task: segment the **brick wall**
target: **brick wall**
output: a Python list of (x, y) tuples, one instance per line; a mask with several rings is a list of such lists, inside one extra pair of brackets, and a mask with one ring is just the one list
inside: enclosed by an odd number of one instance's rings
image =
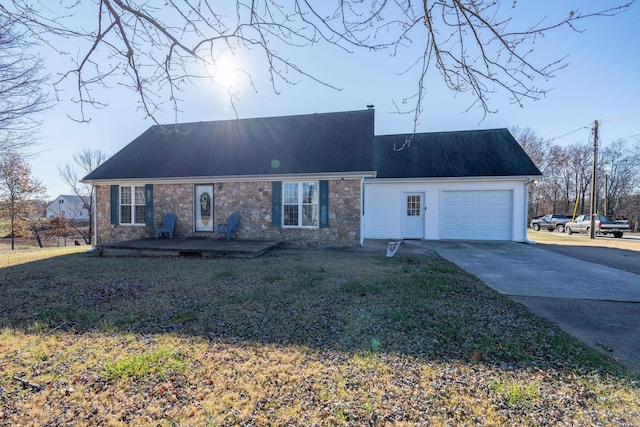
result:
[[(357, 246), (360, 238), (360, 179), (329, 180), (329, 227), (316, 229), (286, 229), (272, 226), (271, 207), (271, 181), (248, 182), (227, 182), (214, 184), (214, 224), (224, 222), (232, 212), (240, 213), (240, 222), (237, 232), (238, 239), (259, 239), (282, 240), (292, 244), (309, 246), (344, 247)], [(163, 214), (169, 211), (176, 213), (177, 218), (175, 237), (191, 237), (195, 236), (216, 237), (213, 233), (194, 232), (193, 206), (194, 188), (193, 184), (153, 184), (154, 223), (160, 222)], [(110, 186), (97, 186), (96, 191), (97, 199), (98, 243), (107, 243), (117, 241), (154, 237), (155, 233), (153, 226), (128, 225), (112, 225), (110, 219)]]

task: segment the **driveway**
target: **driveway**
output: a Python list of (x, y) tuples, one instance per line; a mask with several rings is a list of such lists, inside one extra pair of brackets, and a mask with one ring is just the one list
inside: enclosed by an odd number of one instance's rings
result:
[[(640, 373), (640, 275), (634, 272), (640, 264), (640, 252), (629, 253), (624, 264), (617, 260), (612, 263), (614, 267), (591, 262), (597, 250), (607, 248), (581, 248), (573, 251), (568, 246), (562, 249), (509, 242), (414, 241), (404, 241), (403, 245), (419, 246), (434, 251), (443, 258), (449, 260), (480, 279), (495, 290), (524, 305), (537, 315), (549, 319), (566, 332)], [(625, 268), (623, 264), (633, 265)]]

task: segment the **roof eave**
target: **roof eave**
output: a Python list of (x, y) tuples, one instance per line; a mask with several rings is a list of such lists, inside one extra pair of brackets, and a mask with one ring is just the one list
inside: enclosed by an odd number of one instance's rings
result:
[(404, 178), (373, 178), (375, 179), (365, 178), (365, 183), (404, 183), (427, 182), (449, 182), (453, 181), (458, 182), (462, 181), (466, 182), (473, 181), (512, 181), (516, 180), (521, 181), (531, 182), (542, 177), (542, 175), (511, 175), (509, 176), (478, 176), (456, 177), (426, 177)]
[(247, 175), (225, 176), (184, 177), (140, 178), (124, 178), (81, 180), (80, 182), (87, 184), (98, 185), (127, 184), (146, 184), (150, 183), (159, 184), (194, 184), (228, 182), (276, 181), (291, 180), (313, 180), (350, 179), (373, 178), (377, 175), (375, 171), (353, 171), (349, 172), (338, 172), (295, 174), (291, 174)]

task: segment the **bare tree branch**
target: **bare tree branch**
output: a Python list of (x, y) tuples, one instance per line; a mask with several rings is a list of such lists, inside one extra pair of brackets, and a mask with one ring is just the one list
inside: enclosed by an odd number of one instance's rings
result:
[(10, 220), (11, 236), (11, 249), (15, 250), (15, 239), (17, 223), (26, 216), (29, 206), (29, 202), (34, 199), (45, 194), (46, 188), (37, 180), (31, 176), (31, 170), (30, 166), (22, 155), (16, 152), (8, 152), (0, 156), (0, 212), (6, 213)]
[(76, 165), (74, 167), (68, 164), (63, 167), (58, 168), (59, 175), (63, 182), (68, 185), (74, 195), (79, 196), (82, 201), (83, 207), (87, 209), (89, 216), (88, 221), (89, 223), (87, 232), (82, 228), (78, 227), (74, 224), (70, 224), (82, 237), (87, 244), (91, 244), (93, 236), (94, 219), (94, 193), (95, 189), (92, 185), (80, 183), (80, 179), (90, 173), (107, 160), (111, 156), (100, 150), (85, 149), (73, 155), (73, 159)]
[[(213, 5), (203, 0), (167, 1), (160, 5), (148, 0), (96, 0), (91, 4), (74, 0), (61, 0), (55, 3), (43, 0), (13, 0), (5, 5), (0, 5), (0, 14), (16, 17), (32, 35), (53, 46), (52, 36), (82, 40), (88, 43), (76, 67), (58, 81), (57, 88), (73, 74), (77, 80), (76, 100), (81, 106), (79, 121), (87, 120), (83, 105), (103, 106), (101, 101), (93, 97), (92, 87), (107, 86), (112, 81), (125, 85), (138, 93), (141, 110), (151, 118), (169, 102), (176, 115), (180, 108), (179, 94), (185, 85), (201, 79), (216, 81), (215, 72), (222, 52), (258, 51), (264, 60), (272, 89), (278, 94), (281, 85), (297, 84), (299, 78), (309, 79), (333, 89), (339, 88), (319, 77), (317, 72), (303, 68), (294, 56), (297, 48), (302, 56), (305, 48), (319, 44), (330, 45), (345, 51), (383, 51), (394, 55), (403, 50), (414, 51), (417, 44), (420, 53), (404, 72), (416, 71), (416, 91), (395, 103), (398, 113), (412, 113), (416, 127), (426, 99), (425, 81), (435, 70), (453, 92), (470, 92), (473, 100), (469, 108), (479, 107), (484, 115), (494, 112), (490, 97), (501, 92), (517, 105), (546, 96), (548, 82), (557, 71), (567, 66), (566, 55), (546, 63), (538, 64), (532, 55), (534, 43), (538, 38), (564, 27), (580, 33), (577, 23), (590, 18), (614, 16), (629, 9), (635, 1), (628, 1), (593, 12), (569, 11), (566, 16), (539, 19), (535, 24), (517, 28), (512, 17), (519, 12), (517, 1), (483, 0), (424, 0), (418, 3), (407, 0), (385, 0), (318, 2), (295, 0), (290, 4), (274, 0), (237, 0), (231, 3)], [(227, 89), (231, 103), (235, 103), (234, 91)], [(95, 22), (84, 19), (79, 22), (79, 17), (94, 16)], [(245, 69), (245, 75), (251, 77), (253, 73)]]
[(42, 61), (36, 56), (28, 53), (29, 44), (25, 40), (24, 34), (16, 31), (16, 22), (9, 17), (0, 15), (0, 156), (10, 151), (22, 150), (35, 143), (35, 135), (40, 125), (39, 114), (48, 108), (49, 104), (43, 89), (45, 78), (40, 75), (42, 71)]

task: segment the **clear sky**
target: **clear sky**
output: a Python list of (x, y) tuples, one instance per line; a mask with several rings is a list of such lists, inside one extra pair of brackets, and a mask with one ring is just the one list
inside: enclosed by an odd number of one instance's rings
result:
[[(601, 121), (600, 134), (603, 146), (619, 138), (628, 141), (630, 147), (640, 140), (640, 64), (640, 3), (636, 3), (623, 15), (588, 19), (577, 25), (585, 32), (578, 33), (565, 29), (557, 30), (536, 42), (531, 62), (544, 64), (568, 54), (568, 67), (557, 72), (553, 80), (538, 83), (552, 89), (542, 100), (526, 102), (523, 108), (511, 104), (506, 93), (493, 94), (489, 105), (498, 112), (483, 118), (482, 110), (475, 108), (465, 112), (472, 101), (469, 94), (456, 94), (448, 90), (436, 72), (427, 82), (427, 95), (417, 131), (422, 132), (497, 128), (516, 126), (532, 128), (541, 136), (561, 145), (588, 141), (592, 124), (597, 119)], [(277, 95), (265, 80), (265, 68), (252, 69), (254, 51), (236, 55), (231, 69), (242, 68), (252, 74), (256, 82), (257, 92), (237, 73), (232, 85), (239, 98), (235, 103), (238, 117), (245, 118), (358, 110), (372, 103), (376, 108), (375, 134), (409, 133), (413, 128), (413, 116), (395, 113), (394, 101), (398, 103), (416, 91), (416, 78), (402, 73), (423, 48), (417, 44), (396, 58), (384, 53), (355, 52), (348, 53), (329, 47), (292, 50), (290, 57), (320, 78), (341, 89), (336, 91), (309, 80), (295, 78), (297, 85), (279, 84)], [(31, 161), (34, 175), (47, 186), (50, 200), (61, 194), (70, 194), (70, 189), (59, 179), (58, 168), (73, 163), (72, 155), (84, 149), (99, 149), (113, 155), (154, 123), (138, 109), (137, 94), (114, 85), (100, 92), (101, 101), (109, 104), (102, 110), (88, 110), (90, 123), (76, 123), (66, 116), (78, 116), (78, 106), (70, 101), (73, 92), (62, 93), (61, 99), (44, 117), (37, 154)], [(184, 100), (178, 122), (234, 119), (236, 115), (225, 92), (206, 81), (188, 90), (181, 95)], [(587, 14), (618, 2), (613, 1), (585, 0), (518, 0), (514, 9), (516, 19), (533, 24), (546, 15), (550, 21), (566, 16), (573, 9)], [(69, 69), (69, 64), (42, 47), (48, 71), (53, 74)], [(174, 113), (168, 108), (156, 116), (161, 123), (174, 123)], [(74, 49), (72, 41), (66, 49)]]

